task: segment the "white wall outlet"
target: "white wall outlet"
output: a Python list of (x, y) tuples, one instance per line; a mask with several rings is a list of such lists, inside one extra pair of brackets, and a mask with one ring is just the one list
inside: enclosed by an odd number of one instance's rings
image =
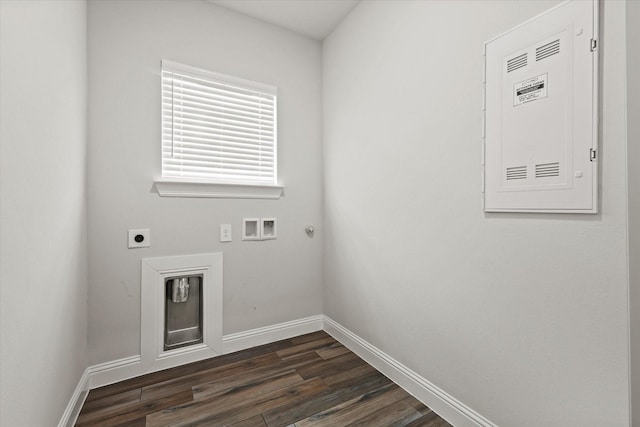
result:
[(220, 227), (220, 242), (231, 242), (232, 240), (232, 229), (231, 224), (221, 224)]
[(260, 227), (260, 218), (243, 218), (243, 225), (242, 240), (261, 240)]
[(129, 229), (128, 232), (128, 248), (135, 248), (150, 247), (150, 229)]
[(277, 239), (277, 225), (276, 218), (261, 218), (260, 222), (261, 226), (261, 240)]

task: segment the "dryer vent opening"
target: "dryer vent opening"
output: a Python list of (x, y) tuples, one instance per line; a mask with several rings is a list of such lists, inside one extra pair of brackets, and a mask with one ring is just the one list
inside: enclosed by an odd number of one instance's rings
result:
[(203, 278), (201, 274), (188, 276), (170, 277), (165, 279), (165, 300), (164, 351), (204, 342), (203, 341), (203, 319), (202, 288)]

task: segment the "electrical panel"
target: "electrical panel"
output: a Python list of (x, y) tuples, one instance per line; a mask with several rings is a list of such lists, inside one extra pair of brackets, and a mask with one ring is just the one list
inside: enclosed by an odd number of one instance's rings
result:
[(564, 3), (485, 43), (483, 173), (484, 209), (488, 212), (538, 212), (597, 213), (598, 203), (598, 142), (598, 25), (598, 0), (573, 0)]

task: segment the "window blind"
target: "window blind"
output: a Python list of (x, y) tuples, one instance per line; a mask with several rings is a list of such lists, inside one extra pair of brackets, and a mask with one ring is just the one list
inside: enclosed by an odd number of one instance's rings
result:
[(276, 124), (277, 88), (267, 85), (163, 60), (162, 66), (162, 178), (183, 178), (205, 182), (263, 185), (277, 185), (277, 133)]

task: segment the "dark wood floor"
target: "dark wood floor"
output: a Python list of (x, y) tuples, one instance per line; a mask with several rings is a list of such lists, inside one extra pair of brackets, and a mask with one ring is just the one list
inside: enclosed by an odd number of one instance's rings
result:
[(441, 427), (449, 424), (327, 334), (321, 331), (147, 375), (93, 390), (89, 394), (77, 421), (76, 426), (201, 426), (268, 427), (279, 426), (299, 427), (314, 426), (378, 426)]

